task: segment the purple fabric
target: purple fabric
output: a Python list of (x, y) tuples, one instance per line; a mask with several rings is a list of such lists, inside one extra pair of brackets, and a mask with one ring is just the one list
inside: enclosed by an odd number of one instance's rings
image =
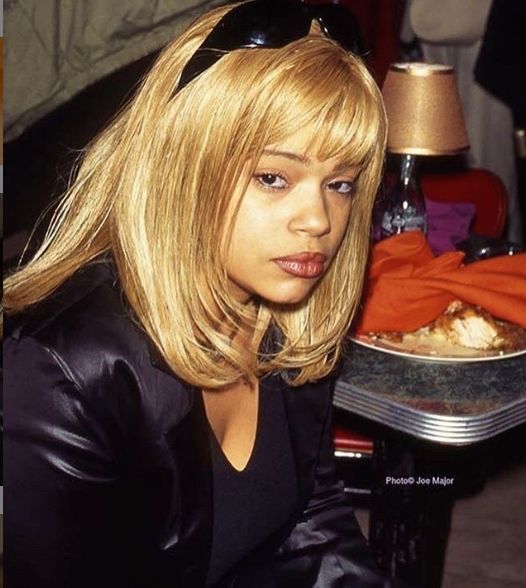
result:
[(435, 255), (439, 255), (447, 251), (455, 250), (457, 244), (468, 237), (471, 224), (475, 214), (475, 205), (471, 203), (452, 203), (438, 202), (425, 198), (426, 206), (428, 226), (428, 231), (427, 238), (432, 250)]

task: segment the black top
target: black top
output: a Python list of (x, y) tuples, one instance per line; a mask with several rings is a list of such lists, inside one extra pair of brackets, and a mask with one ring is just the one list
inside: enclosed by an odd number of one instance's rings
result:
[(257, 432), (253, 450), (245, 469), (239, 471), (234, 468), (223, 452), (212, 430), (210, 429), (213, 469), (213, 491), (214, 513), (212, 550), (207, 585), (211, 586), (276, 530), (283, 526), (293, 513), (298, 501), (298, 493), (294, 465), (281, 388), (277, 376), (260, 380)]

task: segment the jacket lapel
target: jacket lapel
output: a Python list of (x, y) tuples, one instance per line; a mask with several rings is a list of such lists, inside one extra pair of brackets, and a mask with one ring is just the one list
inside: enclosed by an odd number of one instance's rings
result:
[(192, 409), (172, 432), (168, 441), (173, 451), (174, 461), (177, 465), (179, 488), (181, 498), (180, 525), (177, 540), (177, 567), (180, 572), (181, 585), (191, 587), (205, 586), (210, 561), (212, 541), (213, 503), (212, 482), (212, 465), (206, 415), (201, 394), (197, 388), (192, 388), (191, 392), (194, 400)]
[(292, 448), (295, 462), (301, 503), (305, 505), (311, 492), (317, 458), (319, 453), (324, 424), (330, 402), (329, 379), (313, 384), (306, 384), (297, 388), (287, 387), (284, 393), (285, 404)]

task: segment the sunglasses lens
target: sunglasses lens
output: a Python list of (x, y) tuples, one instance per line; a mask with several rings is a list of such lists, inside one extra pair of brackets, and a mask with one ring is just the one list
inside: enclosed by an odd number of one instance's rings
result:
[(275, 0), (255, 0), (246, 4), (241, 5), (226, 14), (202, 44), (201, 48), (217, 49), (226, 51), (230, 51), (244, 47), (256, 47), (279, 48), (307, 34), (309, 25), (301, 4), (289, 2), (279, 2)]

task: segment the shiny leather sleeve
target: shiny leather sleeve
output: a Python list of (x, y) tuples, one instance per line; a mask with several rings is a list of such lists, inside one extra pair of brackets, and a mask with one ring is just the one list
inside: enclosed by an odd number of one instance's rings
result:
[[(72, 379), (53, 352), (29, 336), (18, 341), (9, 339), (4, 346), (5, 454), (5, 585), (10, 588), (79, 588), (101, 586), (129, 588), (137, 585), (126, 574), (131, 567), (127, 564), (133, 556), (122, 530), (130, 527), (122, 522), (130, 518), (120, 485), (121, 475), (118, 452), (122, 436), (107, 407), (92, 406), (89, 398)], [(104, 416), (96, 411), (108, 411)]]
[(296, 525), (288, 538), (279, 549), (274, 559), (273, 570), (276, 585), (282, 588), (293, 586), (297, 588), (381, 588), (402, 588), (401, 584), (384, 577), (374, 562), (365, 539), (357, 522), (353, 509), (349, 504), (340, 483), (336, 482), (334, 452), (332, 437), (332, 408), (330, 408), (325, 424), (312, 495), (300, 521)]

